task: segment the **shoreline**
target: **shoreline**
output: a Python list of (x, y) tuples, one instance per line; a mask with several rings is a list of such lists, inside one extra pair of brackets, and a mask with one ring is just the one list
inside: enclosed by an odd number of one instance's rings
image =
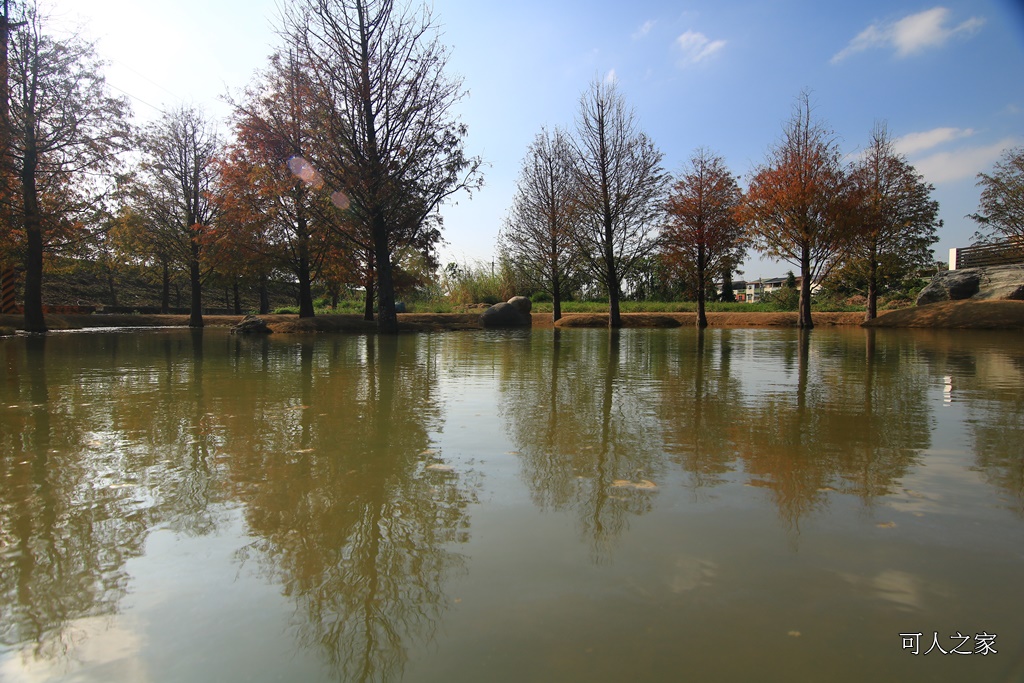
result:
[[(989, 329), (1024, 330), (1024, 301), (978, 301), (964, 300), (883, 312), (875, 320), (864, 323), (864, 312), (821, 312), (812, 314), (815, 327), (860, 326), (871, 329), (888, 328)], [(95, 314), (49, 314), (46, 318), (50, 331), (117, 328), (187, 327), (189, 315)], [(302, 319), (294, 314), (269, 314), (262, 317), (274, 333), (345, 332), (376, 333), (376, 324), (356, 314), (331, 314)], [(400, 332), (480, 330), (479, 312), (465, 313), (398, 313)], [(708, 312), (709, 328), (797, 327), (797, 312)], [(624, 328), (678, 328), (695, 326), (697, 313), (691, 312), (621, 313)], [(534, 329), (566, 328), (598, 328), (607, 326), (608, 313), (567, 313), (556, 323), (552, 322), (550, 313), (531, 313)], [(203, 318), (206, 327), (232, 327), (245, 316), (227, 315), (208, 315)], [(24, 323), (22, 315), (0, 315), (0, 326), (23, 332)]]

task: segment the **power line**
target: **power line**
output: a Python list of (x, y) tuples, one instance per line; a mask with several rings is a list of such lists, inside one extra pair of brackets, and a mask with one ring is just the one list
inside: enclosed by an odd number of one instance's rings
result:
[(167, 112), (162, 108), (152, 104), (125, 90), (107, 81), (107, 85), (111, 88), (118, 91), (132, 99), (153, 109), (162, 114)]
[(118, 65), (134, 73), (156, 87), (162, 90), (173, 97), (180, 102), (184, 102), (184, 98), (181, 97), (142, 73), (121, 61), (120, 60), (110, 59), (109, 61)]

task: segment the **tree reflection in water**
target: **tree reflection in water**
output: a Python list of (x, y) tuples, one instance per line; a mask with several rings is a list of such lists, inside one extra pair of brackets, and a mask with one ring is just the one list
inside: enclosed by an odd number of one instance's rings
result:
[(543, 508), (573, 511), (583, 537), (590, 542), (595, 561), (605, 560), (615, 539), (628, 527), (628, 518), (649, 511), (657, 491), (615, 484), (621, 482), (658, 481), (663, 470), (660, 434), (656, 428), (651, 396), (644, 382), (632, 382), (632, 373), (643, 373), (648, 360), (643, 338), (618, 331), (571, 331), (564, 340), (560, 329), (551, 336), (537, 335), (527, 344), (507, 344), (501, 367), (502, 411), (521, 458), (523, 474), (534, 501)]
[(337, 676), (344, 680), (390, 680), (400, 677), (411, 644), (430, 640), (448, 601), (443, 589), (449, 575), (463, 569), (463, 558), (450, 546), (467, 538), (469, 523), (466, 508), (475, 496), (452, 471), (425, 468), (438, 457), (430, 447), (430, 432), (440, 427), (440, 411), (436, 399), (437, 369), (432, 342), (383, 336), (361, 338), (362, 358), (352, 358), (350, 345), (339, 341), (315, 348), (311, 341), (301, 341), (297, 348), (300, 404), (285, 407), (282, 414), (272, 417), (258, 444), (227, 444), (235, 453), (231, 472), (238, 493), (247, 503), (245, 515), (251, 533), (260, 538), (238, 554), (242, 562), (255, 562), (296, 605), (295, 631), (298, 641), (321, 652)]
[[(798, 534), (801, 519), (827, 506), (831, 490), (857, 495), (869, 506), (878, 497), (893, 493), (899, 480), (930, 445), (930, 415), (926, 396), (929, 379), (914, 359), (893, 346), (878, 350), (871, 332), (813, 336), (812, 332), (728, 330), (631, 331), (599, 337), (591, 331), (556, 332), (550, 337), (538, 334), (528, 348), (533, 357), (506, 357), (502, 384), (507, 422), (522, 459), (525, 479), (538, 506), (575, 510), (583, 532), (600, 556), (608, 543), (624, 530), (629, 516), (647, 512), (653, 501), (650, 491), (613, 487), (614, 480), (665, 477), (671, 461), (680, 466), (696, 496), (728, 481), (731, 472), (745, 471), (747, 484), (767, 490), (787, 526)], [(781, 358), (785, 381), (759, 388), (752, 379), (765, 367), (777, 367)], [(535, 349), (548, 338), (552, 348), (544, 355)], [(760, 346), (767, 334), (772, 342), (766, 351)]]
[(439, 456), (430, 450), (429, 432), (440, 428), (441, 414), (435, 396), (437, 347), (432, 340), (348, 337), (319, 345), (307, 339), (294, 344), (195, 331), (146, 335), (97, 335), (19, 340), (5, 346), (4, 412), (0, 447), (0, 644), (22, 647), (33, 642), (36, 657), (61, 657), (73, 647), (77, 619), (115, 613), (128, 585), (127, 559), (143, 554), (147, 532), (158, 527), (193, 536), (214, 533), (228, 516), (228, 502), (242, 502), (251, 534), (260, 539), (238, 554), (281, 583), (283, 593), (297, 605), (294, 626), (299, 642), (319, 651), (342, 678), (355, 681), (400, 675), (410, 643), (429, 639), (448, 600), (442, 591), (447, 575), (462, 568), (462, 559), (450, 546), (468, 537), (467, 506), (475, 497), (453, 472), (425, 468)]
[[(444, 462), (432, 439), (445, 426), (438, 367), (443, 356), (448, 380), (458, 386), (462, 372), (497, 378), (503, 414), (534, 504), (571, 515), (596, 562), (605, 562), (632, 521), (654, 509), (680, 481), (699, 497), (746, 483), (762, 488), (795, 538), (802, 521), (845, 493), (868, 505), (898, 490), (902, 478), (931, 452), (938, 410), (955, 411), (975, 449), (971, 463), (1018, 513), (1024, 514), (1024, 470), (1018, 445), (1024, 440), (1024, 356), (1012, 340), (998, 336), (818, 330), (804, 336), (789, 330), (536, 331), (504, 337), (426, 335), (397, 337), (237, 338), (215, 332), (81, 335), (2, 340), (0, 446), (0, 645), (54, 659), (75, 646), (78, 619), (115, 614), (129, 587), (128, 560), (143, 554), (147, 532), (159, 528), (187, 535), (219, 534), (232, 514), (243, 516), (251, 543), (237, 553), (241, 567), (273, 580), (295, 607), (291, 627), (298, 643), (319, 653), (340, 680), (400, 678), (412, 647), (430, 641), (449, 602), (444, 586), (466, 567), (456, 544), (467, 539), (474, 490), (462, 474), (427, 466)], [(647, 479), (660, 489), (623, 485)]]
[(916, 462), (921, 451), (930, 447), (930, 409), (927, 402), (928, 379), (914, 362), (893, 349), (877, 350), (870, 332), (821, 336), (809, 331), (793, 332), (785, 344), (794, 348), (797, 361), (795, 387), (791, 383), (749, 398), (735, 414), (736, 447), (746, 471), (752, 476), (751, 484), (768, 488), (785, 524), (798, 533), (800, 520), (828, 503), (828, 493), (833, 489), (860, 497), (867, 506), (877, 498), (894, 492), (899, 480)]
[(140, 554), (147, 524), (139, 517), (131, 491), (104, 486), (104, 474), (116, 470), (116, 455), (95, 448), (74, 418), (79, 403), (62, 390), (51, 388), (47, 349), (53, 342), (45, 336), (31, 336), (20, 349), (16, 343), (5, 344), (6, 373), (3, 400), (5, 413), (0, 431), (0, 644), (12, 646), (29, 644), (35, 657), (63, 657), (73, 646), (77, 636), (71, 625), (78, 618), (112, 613), (127, 590), (128, 576), (123, 566), (127, 558)]

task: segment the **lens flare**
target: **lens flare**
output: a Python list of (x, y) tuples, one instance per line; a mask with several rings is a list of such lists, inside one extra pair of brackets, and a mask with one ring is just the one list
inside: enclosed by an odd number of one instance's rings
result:
[(323, 187), (324, 182), (318, 171), (306, 160), (300, 156), (293, 156), (287, 160), (287, 165), (292, 174), (307, 184), (315, 189), (319, 189)]
[(350, 207), (350, 200), (344, 192), (341, 191), (333, 192), (330, 197), (333, 204), (338, 208), (344, 210)]

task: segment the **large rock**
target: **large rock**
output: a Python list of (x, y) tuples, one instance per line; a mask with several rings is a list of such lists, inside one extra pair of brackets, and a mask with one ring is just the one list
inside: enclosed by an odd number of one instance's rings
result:
[(916, 302), (918, 306), (943, 301), (971, 299), (980, 300), (1024, 300), (1024, 264), (971, 268), (940, 272), (932, 280), (920, 293)]
[(507, 302), (496, 304), (490, 307), (481, 314), (479, 320), (482, 327), (489, 328), (512, 327), (527, 327), (532, 325), (532, 319), (530, 312), (532, 304), (527, 297), (514, 297)]
[(522, 313), (525, 315), (530, 315), (532, 308), (532, 302), (528, 297), (522, 296), (516, 296), (509, 299), (507, 303), (517, 308)]
[(272, 332), (263, 319), (252, 315), (247, 315), (238, 324), (231, 328), (231, 333), (236, 334), (267, 334)]

